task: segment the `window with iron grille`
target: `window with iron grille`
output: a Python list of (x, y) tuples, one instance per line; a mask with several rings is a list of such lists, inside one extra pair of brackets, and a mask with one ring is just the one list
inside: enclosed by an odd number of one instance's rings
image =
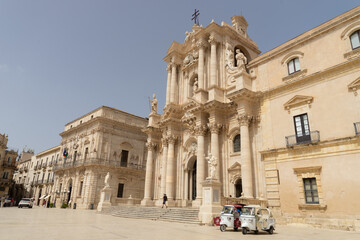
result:
[(241, 150), (241, 141), (240, 134), (239, 134), (235, 136), (233, 140), (233, 151), (236, 152), (240, 152)]
[(359, 30), (355, 32), (350, 36), (351, 46), (352, 44), (352, 49), (355, 49), (360, 47), (360, 30)]
[(300, 71), (300, 65), (299, 58), (295, 58), (291, 60), (288, 63), (288, 73), (291, 74), (295, 73), (296, 72)]
[(305, 201), (308, 204), (318, 204), (319, 202), (318, 191), (317, 189), (316, 178), (304, 178), (303, 181), (304, 185)]

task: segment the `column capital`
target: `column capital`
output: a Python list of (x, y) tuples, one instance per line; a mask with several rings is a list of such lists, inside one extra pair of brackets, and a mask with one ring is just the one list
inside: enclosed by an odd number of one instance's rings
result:
[(166, 146), (167, 146), (168, 142), (167, 137), (163, 137), (161, 140), (163, 147)]
[(146, 148), (147, 147), (149, 151), (153, 151), (157, 145), (157, 144), (154, 143), (150, 141), (149, 140), (146, 144)]
[(177, 136), (173, 135), (168, 135), (167, 138), (167, 142), (170, 144), (175, 144), (175, 143), (178, 138)]
[(202, 124), (204, 125), (199, 125), (195, 127), (195, 132), (197, 136), (205, 136), (205, 135), (207, 131), (207, 129), (208, 129), (206, 124)]
[(171, 63), (169, 63), (166, 68), (166, 71), (169, 72), (171, 71)]
[(253, 120), (253, 116), (252, 116), (245, 114), (239, 114), (237, 117), (238, 120), (240, 125), (243, 126), (249, 126), (252, 120)]
[(205, 48), (208, 44), (205, 39), (202, 38), (200, 39), (196, 42), (196, 47), (200, 49), (201, 48)]
[(212, 45), (216, 45), (219, 41), (219, 36), (218, 38), (217, 34), (213, 33), (209, 36), (209, 38), (208, 42)]
[(212, 133), (214, 133), (219, 134), (221, 130), (221, 129), (223, 126), (222, 124), (214, 123), (208, 123), (208, 125), (207, 125), (211, 132)]

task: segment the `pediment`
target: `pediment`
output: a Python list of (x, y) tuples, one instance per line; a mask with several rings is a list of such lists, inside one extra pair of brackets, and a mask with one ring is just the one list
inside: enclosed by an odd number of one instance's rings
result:
[(312, 96), (296, 95), (284, 104), (284, 108), (287, 110), (288, 110), (296, 106), (302, 105), (306, 105), (306, 104), (310, 105), (313, 101), (313, 97)]
[(241, 171), (241, 164), (237, 162), (236, 162), (227, 170), (230, 171)]
[(357, 91), (355, 90), (360, 89), (360, 77), (358, 78), (354, 81), (352, 82), (348, 85), (348, 89), (351, 91)]
[(169, 48), (167, 52), (167, 54), (170, 54), (172, 52), (181, 52), (182, 46), (179, 42), (173, 41)]

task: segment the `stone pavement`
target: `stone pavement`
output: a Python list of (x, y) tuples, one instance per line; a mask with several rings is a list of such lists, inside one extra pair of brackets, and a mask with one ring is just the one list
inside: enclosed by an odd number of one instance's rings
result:
[(272, 236), (265, 232), (257, 235), (254, 234), (242, 235), (241, 231), (235, 232), (231, 230), (224, 232), (220, 232), (219, 227), (203, 226), (192, 224), (187, 224), (123, 218), (100, 214), (89, 210), (53, 209), (49, 209), (38, 207), (32, 209), (11, 207), (13, 208), (0, 208), (0, 239), (23, 240), (41, 239), (54, 240), (60, 239), (83, 240), (90, 240), (101, 239), (112, 240), (119, 239), (150, 240), (154, 239), (159, 240), (195, 239), (198, 240), (240, 239), (282, 239), (290, 240), (301, 239), (324, 240), (339, 239), (343, 240), (360, 239), (360, 232), (350, 232), (335, 230), (314, 229), (314, 228), (302, 226), (277, 226), (275, 233)]

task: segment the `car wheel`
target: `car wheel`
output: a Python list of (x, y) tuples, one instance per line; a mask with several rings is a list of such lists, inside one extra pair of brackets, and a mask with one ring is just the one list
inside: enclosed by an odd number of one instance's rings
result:
[(32, 206), (29, 206), (29, 208), (32, 208)]
[(268, 232), (270, 233), (268, 234), (273, 234), (274, 228), (271, 226)]
[(235, 226), (234, 231), (237, 231), (238, 229), (238, 227), (236, 227)]
[(247, 229), (246, 228), (242, 228), (242, 232), (244, 236), (245, 235), (247, 234)]
[(257, 233), (260, 231), (256, 230), (254, 232), (255, 234), (259, 234)]
[(223, 232), (226, 230), (226, 226), (227, 225), (223, 224), (221, 225), (220, 226), (220, 231)]
[(20, 206), (17, 207), (20, 208)]

